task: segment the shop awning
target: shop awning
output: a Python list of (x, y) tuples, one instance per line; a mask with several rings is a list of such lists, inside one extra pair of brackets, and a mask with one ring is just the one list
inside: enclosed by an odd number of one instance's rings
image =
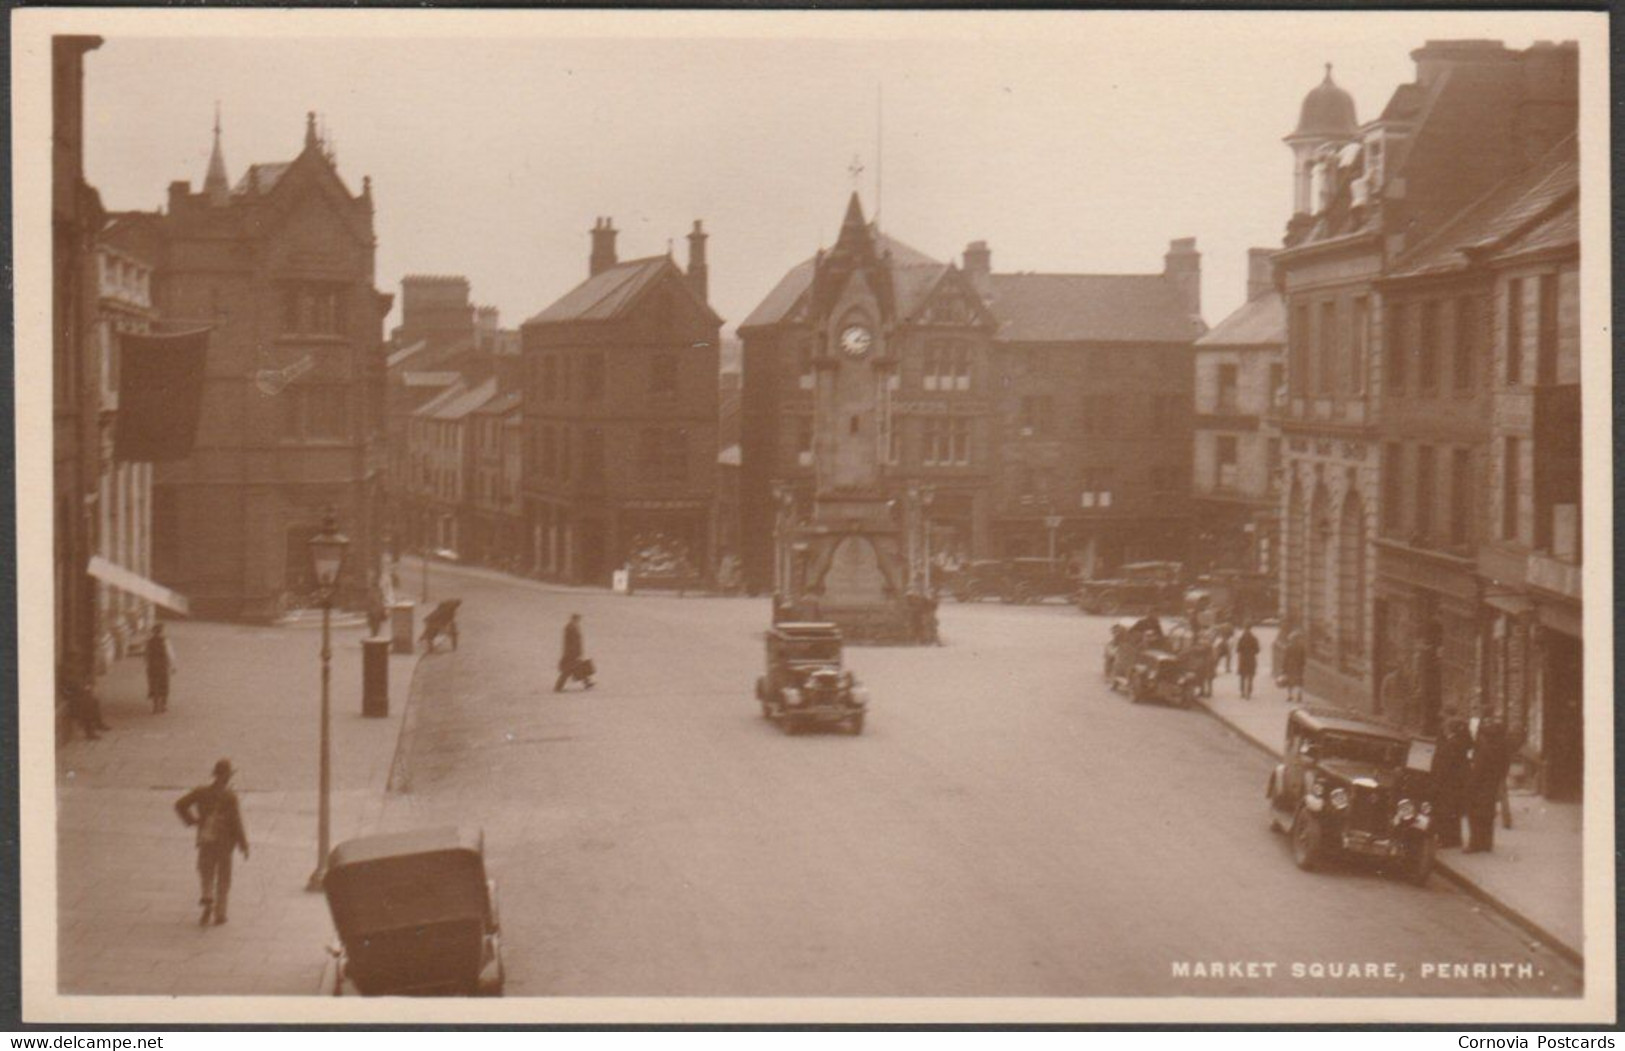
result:
[(91, 556), (87, 571), (94, 578), (106, 584), (152, 602), (168, 610), (184, 615), (190, 615), (189, 602), (184, 596), (100, 556)]

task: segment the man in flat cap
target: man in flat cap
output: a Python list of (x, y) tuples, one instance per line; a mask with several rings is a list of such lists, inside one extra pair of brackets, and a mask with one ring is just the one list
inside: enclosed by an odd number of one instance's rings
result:
[(240, 849), (245, 859), (249, 858), (249, 846), (242, 820), (237, 794), (228, 786), (234, 771), (229, 759), (221, 758), (214, 766), (212, 781), (189, 792), (176, 802), (175, 809), (187, 826), (196, 828), (197, 867), (201, 885), (201, 925), (226, 923), (228, 899), (232, 876), (233, 850)]

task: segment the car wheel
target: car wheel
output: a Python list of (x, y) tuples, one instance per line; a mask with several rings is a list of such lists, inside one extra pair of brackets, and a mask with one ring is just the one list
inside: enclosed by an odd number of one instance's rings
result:
[(1146, 698), (1145, 692), (1142, 679), (1138, 676), (1131, 673), (1128, 682), (1129, 695), (1132, 702), (1137, 703), (1143, 702)]
[(1312, 871), (1322, 862), (1324, 852), (1322, 831), (1319, 820), (1306, 809), (1300, 809), (1293, 823), (1291, 831), (1293, 859), (1298, 868), (1305, 871)]
[(1436, 851), (1436, 837), (1430, 833), (1422, 836), (1420, 840), (1407, 856), (1407, 878), (1417, 886), (1425, 886), (1434, 868)]
[(856, 736), (861, 735), (864, 729), (865, 717), (865, 713), (860, 713), (851, 717), (848, 721), (848, 731), (851, 735)]
[(802, 730), (802, 726), (800, 722), (787, 714), (780, 716), (780, 726), (782, 731), (789, 736), (795, 736), (800, 734)]

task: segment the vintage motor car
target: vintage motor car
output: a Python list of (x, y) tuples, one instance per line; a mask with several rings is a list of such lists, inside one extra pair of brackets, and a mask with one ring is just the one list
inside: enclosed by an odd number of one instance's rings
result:
[(1180, 613), (1184, 594), (1182, 564), (1175, 562), (1145, 562), (1122, 566), (1119, 577), (1084, 581), (1076, 588), (1075, 601), (1079, 609), (1085, 613), (1115, 615), (1138, 614), (1175, 614)]
[(1276, 611), (1276, 595), (1273, 581), (1268, 575), (1249, 571), (1221, 569), (1199, 577), (1193, 590), (1186, 593), (1185, 602), (1188, 609), (1198, 603), (1198, 596), (1205, 598), (1203, 626), (1210, 627), (1223, 623), (1237, 625), (1262, 623), (1274, 619)]
[(791, 735), (813, 726), (837, 726), (854, 735), (862, 734), (868, 705), (867, 692), (859, 686), (852, 672), (842, 667), (843, 638), (835, 624), (816, 622), (786, 622), (777, 624), (767, 633), (766, 674), (757, 680), (756, 692), (763, 716)]
[(1128, 688), (1130, 697), (1136, 703), (1152, 700), (1187, 708), (1195, 705), (1199, 679), (1182, 655), (1163, 648), (1146, 647), (1140, 654), (1130, 671)]
[(999, 597), (1003, 594), (1005, 574), (1003, 562), (996, 560), (978, 560), (961, 565), (944, 583), (949, 593), (959, 602), (974, 602)]
[(440, 828), (355, 838), (339, 844), (331, 852), (323, 886), (336, 931), (319, 989), (322, 995), (407, 996), (501, 996), (505, 980), (495, 882), (486, 875), (482, 833), (454, 828)]
[(1285, 755), (1270, 776), (1267, 791), (1271, 829), (1289, 831), (1294, 863), (1310, 871), (1339, 856), (1366, 856), (1399, 870), (1417, 884), (1425, 883), (1433, 869), (1437, 834), (1431, 826), (1431, 778), (1427, 772), (1410, 766), (1411, 740), (1405, 733), (1344, 713), (1296, 707), (1288, 716)]
[(1114, 690), (1127, 683), (1127, 670), (1131, 662), (1131, 651), (1137, 642), (1133, 633), (1138, 619), (1125, 617), (1117, 620), (1111, 624), (1109, 637), (1103, 648), (1103, 675)]
[(1072, 600), (1077, 590), (1079, 583), (1069, 563), (1061, 560), (1022, 557), (1009, 559), (1004, 565), (1004, 574), (999, 595), (1001, 601), (1012, 604), (1025, 604), (1054, 599)]

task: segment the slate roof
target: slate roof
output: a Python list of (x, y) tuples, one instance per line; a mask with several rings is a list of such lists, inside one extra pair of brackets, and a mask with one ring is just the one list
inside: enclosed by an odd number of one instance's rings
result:
[(659, 255), (619, 263), (590, 277), (527, 321), (525, 325), (615, 320), (634, 304), (640, 294), (668, 273), (680, 278), (684, 275), (669, 255)]
[(1283, 300), (1278, 291), (1270, 290), (1245, 303), (1196, 341), (1196, 347), (1283, 346), (1286, 340), (1286, 313)]
[[(1160, 274), (1138, 275), (1012, 274), (995, 274), (972, 281), (999, 325), (994, 338), (1000, 342), (1096, 342), (1187, 343), (1204, 331), (1201, 321), (1190, 316), (1175, 286)], [(950, 267), (886, 235), (879, 235), (880, 246), (891, 251), (893, 284), (899, 316), (910, 319), (918, 310)], [(807, 259), (790, 270), (738, 327), (742, 330), (779, 324), (792, 317), (813, 281), (816, 259)]]
[(259, 193), (264, 194), (269, 193), (280, 179), (292, 165), (292, 162), (254, 164), (249, 167), (233, 189), (233, 194), (243, 195), (248, 193), (251, 185), (257, 185)]
[(1153, 342), (1188, 343), (1202, 332), (1201, 322), (1190, 315), (1173, 284), (1161, 275), (991, 274), (987, 306), (999, 323), (994, 340), (1001, 342)]
[(423, 339), (403, 348), (391, 352), (386, 359), (386, 368), (392, 369), (399, 366), (428, 346), (429, 340)]
[(428, 419), (438, 418), (438, 411), (467, 392), (469, 388), (459, 379), (447, 388), (427, 398), (412, 410), (412, 416)]
[(500, 416), (520, 409), (522, 402), (522, 395), (519, 390), (497, 393), (474, 411), (475, 415), (487, 416), (494, 415)]
[[(928, 282), (932, 284), (948, 267), (889, 235), (878, 234), (877, 247), (883, 253), (890, 252), (900, 312), (906, 317), (912, 313), (905, 295), (905, 285), (916, 291), (920, 285)], [(778, 324), (790, 315), (812, 283), (816, 261), (816, 256), (799, 263), (789, 271), (740, 325), (740, 329)]]
[[(1513, 243), (1532, 236), (1577, 196), (1579, 171), (1576, 136), (1571, 135), (1552, 149), (1541, 161), (1526, 171), (1503, 181), (1480, 199), (1467, 207), (1397, 261), (1391, 277), (1412, 277), (1461, 271), (1469, 265), (1467, 250), (1478, 249), (1497, 254), (1505, 253)], [(1554, 230), (1545, 230), (1541, 236), (1552, 236)]]

